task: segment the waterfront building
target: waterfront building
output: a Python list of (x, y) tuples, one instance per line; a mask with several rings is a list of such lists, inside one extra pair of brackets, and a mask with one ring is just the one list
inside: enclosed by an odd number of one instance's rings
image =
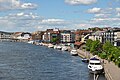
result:
[(59, 29), (47, 29), (44, 33), (42, 39), (44, 42), (52, 42), (52, 43), (54, 42), (57, 43), (55, 42), (59, 43), (60, 36), (60, 32)]
[(71, 30), (64, 30), (60, 32), (60, 37), (61, 35), (60, 39), (61, 43), (74, 43), (75, 41), (75, 33), (70, 31)]
[(0, 31), (0, 40), (10, 40), (14, 37), (12, 35), (13, 33), (6, 32)]
[(98, 40), (102, 43), (105, 43), (107, 41), (111, 41), (109, 42), (115, 46), (120, 46), (120, 28), (112, 28), (110, 29), (109, 29), (106, 31), (107, 30), (103, 31), (97, 31), (93, 33), (90, 34), (89, 39), (94, 40), (92, 41)]
[(106, 31), (97, 31), (93, 33), (91, 33), (91, 36), (90, 34), (89, 39), (94, 40), (92, 41), (99, 40), (102, 44), (103, 42), (103, 35), (102, 34)]
[(103, 43), (107, 42), (105, 41), (109, 41), (115, 46), (120, 46), (120, 28), (116, 28), (109, 30), (103, 33), (102, 32), (103, 38)]
[(15, 40), (25, 42), (30, 40), (32, 36), (31, 37), (31, 33), (27, 32), (15, 32), (13, 35), (13, 39), (17, 39)]
[(88, 37), (91, 32), (90, 30), (77, 30), (75, 33), (75, 42), (85, 42), (88, 38)]
[(38, 40), (42, 41), (42, 37), (44, 33), (44, 31), (35, 31), (37, 32), (33, 32), (32, 35), (32, 40)]
[(91, 32), (90, 30), (77, 30), (75, 33), (75, 40), (74, 47), (79, 49), (80, 47), (82, 50), (82, 45), (83, 47), (85, 43), (88, 38), (88, 37)]

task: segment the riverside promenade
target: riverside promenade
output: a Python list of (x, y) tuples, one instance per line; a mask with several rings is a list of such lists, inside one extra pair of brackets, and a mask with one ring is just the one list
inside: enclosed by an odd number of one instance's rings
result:
[[(104, 60), (104, 66), (105, 76), (107, 80), (120, 80), (120, 68), (117, 67), (113, 62), (109, 62), (106, 60)], [(78, 49), (77, 52), (78, 50), (78, 54), (79, 56), (84, 58), (84, 57), (88, 58), (94, 56), (88, 52)], [(102, 62), (102, 59), (101, 60)]]

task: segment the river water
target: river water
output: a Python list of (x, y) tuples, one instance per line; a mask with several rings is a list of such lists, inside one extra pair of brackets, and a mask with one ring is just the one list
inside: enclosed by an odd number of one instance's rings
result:
[[(25, 43), (7, 42), (0, 42), (0, 80), (93, 80), (93, 75), (88, 73), (87, 64), (82, 62), (80, 57), (72, 56), (68, 53), (70, 52), (61, 51), (49, 48), (42, 46), (38, 46), (30, 44)], [(99, 80), (105, 80), (104, 76), (102, 74), (99, 78)]]

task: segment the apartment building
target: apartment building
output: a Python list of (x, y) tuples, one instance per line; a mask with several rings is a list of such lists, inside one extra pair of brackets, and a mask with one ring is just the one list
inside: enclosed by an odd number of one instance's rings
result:
[(107, 42), (105, 41), (109, 41), (115, 46), (120, 46), (120, 29), (112, 29), (114, 30), (109, 30), (103, 33), (102, 32), (103, 38), (103, 43)]
[(64, 30), (60, 32), (60, 37), (61, 35), (60, 40), (62, 43), (71, 43), (75, 42), (75, 36), (74, 32), (72, 32), (68, 30)]
[(14, 38), (13, 37), (12, 33), (13, 35), (13, 33), (6, 32), (0, 31), (0, 40), (4, 40), (3, 39), (5, 40)]
[(43, 33), (42, 40), (45, 42), (53, 42), (53, 39), (57, 39), (58, 44), (59, 42), (60, 37), (60, 33), (59, 29), (48, 29)]

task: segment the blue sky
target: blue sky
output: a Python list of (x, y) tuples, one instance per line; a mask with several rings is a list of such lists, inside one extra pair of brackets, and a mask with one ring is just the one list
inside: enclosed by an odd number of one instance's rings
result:
[(1, 31), (10, 31), (8, 32), (17, 31), (27, 31), (32, 32), (40, 30), (44, 30), (52, 28), (69, 29), (86, 29), (92, 27), (120, 27), (120, 0), (0, 0), (0, 25)]

